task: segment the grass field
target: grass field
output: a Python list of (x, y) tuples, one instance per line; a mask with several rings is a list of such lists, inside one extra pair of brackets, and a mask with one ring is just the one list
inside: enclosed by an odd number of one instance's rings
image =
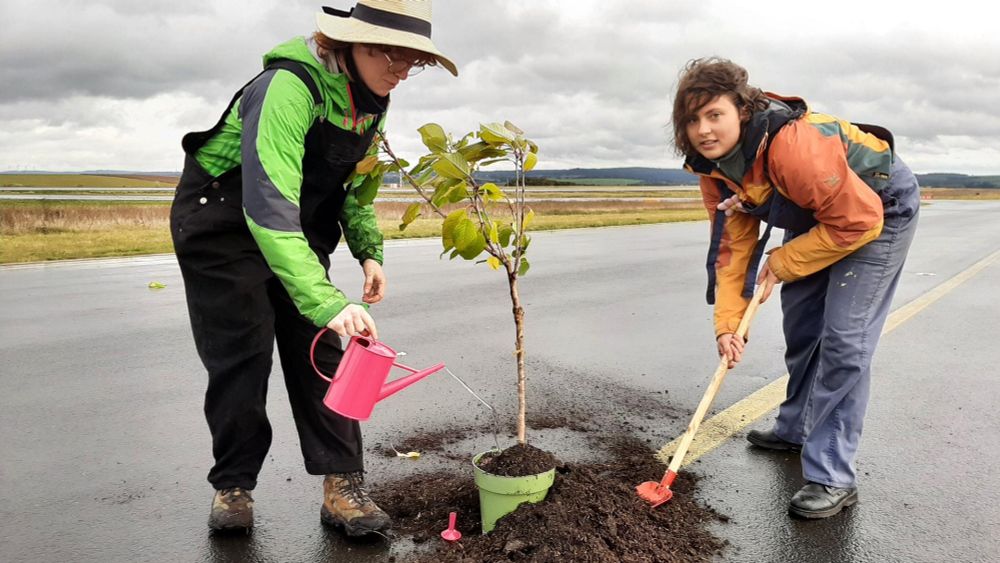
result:
[[(169, 202), (79, 201), (26, 201), (0, 200), (0, 264), (63, 259), (135, 255), (172, 252), (169, 230)], [(707, 214), (699, 202), (680, 202), (658, 201), (665, 198), (695, 198), (700, 195), (696, 187), (675, 191), (662, 190), (640, 191), (631, 188), (619, 179), (601, 179), (599, 190), (554, 192), (543, 186), (529, 187), (530, 197), (570, 199), (574, 201), (538, 201), (532, 204), (537, 214), (532, 230), (542, 230), (656, 223), (707, 219)], [(85, 188), (124, 188), (114, 193), (148, 195), (153, 192), (129, 192), (130, 187), (159, 187), (169, 194), (176, 182), (175, 177), (126, 177), (71, 174), (33, 175), (0, 174), (0, 185), (19, 186), (26, 189), (1, 193), (102, 194)], [(376, 214), (386, 239), (440, 236), (440, 220), (429, 218), (430, 210), (425, 206), (421, 217), (402, 232), (398, 229), (399, 219), (409, 204), (391, 201), (388, 196), (407, 197), (407, 194), (385, 194), (389, 200), (376, 203)], [(1000, 190), (955, 188), (926, 188), (921, 192), (930, 203), (935, 199), (1000, 199)], [(635, 198), (628, 201), (595, 201), (589, 198), (624, 197)], [(84, 189), (67, 191), (44, 190), (48, 187), (79, 187)]]

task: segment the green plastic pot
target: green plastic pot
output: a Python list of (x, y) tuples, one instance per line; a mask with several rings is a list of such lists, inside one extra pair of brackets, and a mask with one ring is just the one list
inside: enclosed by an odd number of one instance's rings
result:
[(479, 491), (482, 530), (485, 535), (494, 528), (497, 520), (513, 511), (523, 503), (535, 503), (543, 501), (554, 481), (555, 468), (542, 473), (518, 477), (499, 476), (486, 472), (477, 465), (481, 457), (490, 452), (483, 452), (473, 457), (474, 479)]

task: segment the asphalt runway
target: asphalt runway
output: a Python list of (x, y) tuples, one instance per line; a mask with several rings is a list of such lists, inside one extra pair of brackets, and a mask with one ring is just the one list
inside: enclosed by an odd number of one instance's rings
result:
[[(320, 478), (306, 475), (277, 366), (268, 404), (275, 440), (255, 491), (257, 526), (251, 537), (210, 537), (205, 524), (213, 490), (204, 477), (211, 463), (209, 435), (200, 410), (205, 377), (191, 341), (179, 272), (172, 255), (0, 267), (0, 519), (0, 560), (7, 562), (92, 561), (386, 561), (411, 549), (405, 542), (373, 546), (348, 543), (319, 524)], [(726, 561), (997, 561), (1000, 532), (1000, 455), (996, 334), (1000, 304), (994, 297), (1000, 280), (1000, 202), (933, 202), (925, 208), (893, 307), (897, 310), (941, 288), (948, 289), (884, 336), (875, 360), (872, 400), (859, 462), (861, 503), (835, 518), (805, 523), (786, 516), (787, 499), (801, 484), (797, 458), (749, 451), (741, 430), (686, 468), (702, 474), (701, 499), (731, 518), (713, 531), (730, 542)], [(533, 268), (521, 282), (527, 317), (529, 410), (555, 416), (585, 412), (601, 428), (637, 435), (655, 449), (681, 435), (716, 364), (709, 306), (704, 305), (706, 222), (537, 233), (529, 253)], [(384, 341), (407, 353), (406, 364), (419, 368), (443, 361), (507, 418), (514, 415), (513, 331), (504, 277), (482, 265), (440, 259), (437, 240), (387, 242), (388, 298), (372, 309)], [(482, 427), (486, 410), (446, 375), (434, 375), (378, 405), (371, 421), (364, 424), (369, 478), (374, 485), (444, 464), (431, 454), (416, 462), (380, 455), (386, 445), (417, 433)], [(722, 412), (784, 374), (777, 300), (765, 304), (754, 323), (746, 358), (729, 376), (709, 416)], [(569, 461), (588, 458), (587, 442), (573, 432), (533, 430), (531, 442)], [(331, 277), (352, 297), (361, 295), (361, 270), (344, 249), (335, 257)], [(454, 447), (472, 455), (492, 446), (493, 434), (474, 431)], [(772, 412), (753, 422), (751, 428), (767, 428)]]

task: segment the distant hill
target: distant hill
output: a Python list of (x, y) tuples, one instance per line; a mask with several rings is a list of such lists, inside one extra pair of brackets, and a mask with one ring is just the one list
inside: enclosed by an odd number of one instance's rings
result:
[(917, 174), (916, 176), (921, 186), (928, 187), (952, 187), (993, 189), (1000, 188), (1000, 176), (996, 175), (990, 176), (974, 176), (962, 174), (948, 173), (931, 173), (927, 174)]
[[(698, 184), (696, 177), (680, 169), (670, 169), (646, 167), (620, 167), (618, 168), (580, 168), (549, 170), (534, 170), (528, 173), (528, 177), (541, 182), (545, 179), (574, 184), (595, 185), (657, 185), (661, 186)], [(925, 187), (943, 187), (985, 189), (1000, 189), (1000, 175), (977, 176), (953, 173), (916, 174), (921, 185)], [(179, 172), (173, 171), (150, 172), (119, 170), (95, 170), (76, 173), (77, 174), (129, 177), (146, 177), (154, 182), (179, 177)], [(476, 175), (484, 180), (505, 184), (513, 179), (513, 171), (481, 171)], [(42, 175), (59, 174), (68, 174), (64, 172), (30, 171), (2, 171), (0, 174)], [(398, 181), (398, 176), (391, 175), (385, 179), (391, 182)]]

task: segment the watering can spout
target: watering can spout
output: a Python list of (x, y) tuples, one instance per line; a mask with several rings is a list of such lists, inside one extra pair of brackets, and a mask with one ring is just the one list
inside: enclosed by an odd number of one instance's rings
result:
[(379, 401), (388, 397), (418, 381), (444, 368), (445, 364), (441, 363), (423, 370), (415, 370), (399, 364), (395, 364), (396, 366), (413, 372), (411, 375), (405, 376), (384, 384), (378, 396)]

